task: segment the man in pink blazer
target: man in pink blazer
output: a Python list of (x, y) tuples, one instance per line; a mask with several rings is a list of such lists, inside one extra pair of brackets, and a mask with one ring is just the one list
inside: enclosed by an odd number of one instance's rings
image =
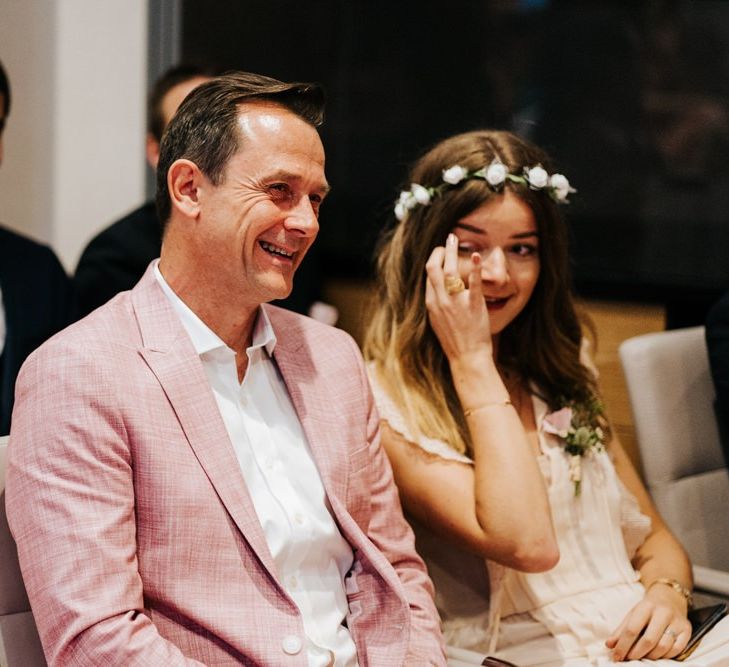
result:
[(430, 583), (401, 512), (389, 465), (379, 445), (378, 421), (357, 348), (347, 334), (265, 303), (289, 293), (294, 272), (318, 232), (318, 209), (327, 192), (322, 145), (316, 129), (322, 118), (322, 91), (313, 84), (285, 84), (256, 74), (234, 73), (204, 83), (186, 99), (164, 135), (158, 172), (158, 208), (165, 225), (161, 256), (132, 291), (124, 293), (52, 339), (29, 359), (20, 374), (10, 442), (6, 494), (8, 520), (17, 543), (23, 575), (48, 662), (53, 665), (361, 665), (445, 665)]

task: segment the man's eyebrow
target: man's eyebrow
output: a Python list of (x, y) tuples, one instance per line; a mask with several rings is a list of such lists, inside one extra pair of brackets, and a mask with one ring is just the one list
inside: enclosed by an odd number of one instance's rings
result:
[[(284, 181), (297, 182), (302, 180), (301, 176), (285, 170), (279, 170), (266, 177), (266, 180), (280, 180)], [(323, 195), (327, 194), (331, 191), (331, 187), (328, 182), (324, 181), (316, 190)]]
[[(486, 231), (480, 228), (462, 222), (458, 222), (454, 227), (459, 228), (481, 235), (487, 235)], [(535, 229), (534, 231), (527, 231), (514, 234), (511, 235), (510, 238), (515, 239), (521, 239), (540, 236)]]

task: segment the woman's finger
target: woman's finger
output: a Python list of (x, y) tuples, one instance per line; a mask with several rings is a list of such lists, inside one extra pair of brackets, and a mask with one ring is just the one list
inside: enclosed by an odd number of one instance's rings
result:
[(613, 660), (618, 661), (623, 660), (642, 632), (648, 623), (650, 618), (650, 612), (647, 606), (642, 603), (638, 603), (629, 613), (616, 631), (610, 636), (617, 639), (613, 651)]
[(445, 256), (445, 248), (441, 246), (437, 246), (432, 252), (426, 264), (427, 283), (430, 284), (434, 291), (433, 296), (437, 295), (443, 300), (447, 295), (445, 288), (443, 267)]
[(443, 266), (443, 272), (445, 276), (457, 277), (460, 275), (458, 269), (458, 238), (455, 234), (451, 233), (447, 236)]
[(646, 657), (651, 657), (654, 652), (657, 657), (663, 656), (673, 645), (676, 635), (670, 627), (670, 622), (672, 618), (672, 614), (666, 609), (655, 609), (652, 614), (640, 637), (635, 643), (627, 654), (627, 658), (631, 660), (637, 660)]
[(473, 253), (470, 259), (470, 269), (468, 277), (469, 303), (473, 313), (478, 313), (483, 311), (488, 318), (481, 286), (481, 279), (482, 259), (479, 253)]
[(669, 658), (673, 658), (679, 655), (687, 645), (691, 635), (691, 628), (690, 623), (687, 622), (687, 628), (679, 632), (674, 641), (673, 646), (661, 657)]

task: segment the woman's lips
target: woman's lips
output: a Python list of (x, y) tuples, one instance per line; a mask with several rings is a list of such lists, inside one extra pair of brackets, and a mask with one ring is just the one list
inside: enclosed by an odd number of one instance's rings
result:
[(487, 309), (490, 310), (499, 310), (503, 308), (506, 304), (508, 300), (508, 296), (503, 298), (485, 298)]

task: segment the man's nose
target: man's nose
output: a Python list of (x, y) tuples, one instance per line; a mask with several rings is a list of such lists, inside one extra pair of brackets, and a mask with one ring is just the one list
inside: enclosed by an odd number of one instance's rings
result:
[(302, 197), (296, 206), (289, 210), (285, 223), (286, 230), (296, 231), (305, 237), (316, 235), (319, 229), (318, 217), (314, 205), (308, 197)]
[(482, 280), (500, 284), (507, 283), (509, 278), (508, 267), (508, 263), (505, 255), (503, 251), (500, 247), (495, 247), (484, 257), (482, 257)]

